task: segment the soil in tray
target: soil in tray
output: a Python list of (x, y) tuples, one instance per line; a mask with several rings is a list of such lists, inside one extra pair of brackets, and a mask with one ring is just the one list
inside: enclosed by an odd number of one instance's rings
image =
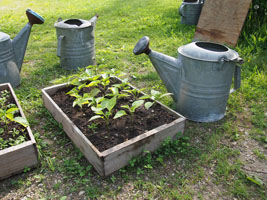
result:
[[(3, 119), (0, 119), (0, 129), (3, 129), (1, 130), (0, 131), (0, 150), (16, 145), (29, 140), (29, 137), (27, 133), (27, 129), (19, 123), (10, 121), (11, 120), (7, 119), (7, 127)], [(6, 108), (8, 106), (13, 105), (17, 106), (15, 101), (9, 90), (4, 90), (7, 91), (7, 92), (5, 95), (6, 100), (4, 106), (2, 107), (0, 107), (0, 109)], [(1, 93), (3, 90), (0, 90), (0, 99), (5, 94)], [(21, 116), (18, 112), (14, 116), (14, 117)]]
[[(101, 152), (121, 143), (137, 136), (155, 128), (164, 124), (168, 124), (178, 118), (170, 114), (162, 108), (159, 104), (155, 104), (147, 110), (144, 106), (137, 108), (134, 115), (133, 120), (131, 120), (130, 114), (120, 117), (122, 118), (113, 119), (114, 114), (113, 115), (108, 126), (106, 124), (102, 119), (97, 119), (93, 121), (89, 121), (91, 117), (95, 115), (91, 108), (85, 105), (81, 108), (78, 106), (73, 107), (73, 102), (75, 98), (65, 94), (73, 88), (72, 86), (68, 86), (68, 87), (58, 90), (56, 94), (52, 95), (52, 98), (55, 102), (82, 132), (98, 149)], [(119, 106), (128, 104), (129, 106), (134, 101), (134, 97), (128, 97), (120, 98), (114, 108), (114, 112), (115, 113), (123, 108)], [(91, 88), (83, 88), (80, 95), (86, 92), (90, 92)], [(102, 91), (104, 89), (97, 87)]]

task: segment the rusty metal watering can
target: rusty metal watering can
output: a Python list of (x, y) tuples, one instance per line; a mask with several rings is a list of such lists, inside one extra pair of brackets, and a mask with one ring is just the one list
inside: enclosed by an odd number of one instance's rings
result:
[[(149, 38), (146, 36), (139, 40), (133, 50), (134, 54), (138, 55), (145, 52), (149, 57), (160, 77), (167, 88), (168, 92), (173, 93), (173, 99), (175, 103), (176, 110), (190, 120), (200, 122), (211, 122), (219, 120), (223, 118), (225, 113), (229, 93), (231, 93), (240, 87), (241, 81), (241, 68), (238, 64), (242, 64), (243, 60), (239, 57), (238, 53), (223, 45), (209, 42), (193, 42), (178, 48), (179, 58), (174, 58), (154, 51), (149, 48)], [(233, 76), (234, 78), (234, 89), (230, 90)]]
[(25, 53), (29, 37), (33, 24), (40, 24), (44, 23), (44, 19), (39, 15), (33, 11), (27, 8), (26, 13), (29, 21), (13, 40), (10, 39), (10, 36), (5, 33), (1, 32), (0, 33), (0, 83), (10, 82), (13, 87), (19, 86), (21, 78), (20, 77), (20, 73)]
[(95, 58), (95, 48), (94, 31), (98, 15), (96, 15), (89, 20), (77, 19), (70, 19), (62, 20), (60, 17), (54, 26), (56, 30), (58, 42), (57, 51), (57, 56), (60, 57), (60, 65), (64, 68), (70, 70), (75, 70), (79, 68), (85, 67), (89, 65), (96, 65)]

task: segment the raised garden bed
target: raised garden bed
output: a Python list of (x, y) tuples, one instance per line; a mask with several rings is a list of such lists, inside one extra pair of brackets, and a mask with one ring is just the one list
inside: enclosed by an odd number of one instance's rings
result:
[[(8, 134), (12, 135), (12, 130), (18, 131), (18, 136), (23, 136), (24, 138), (22, 143), (15, 145), (9, 145), (5, 148), (0, 148), (0, 180), (21, 172), (26, 168), (32, 167), (38, 164), (38, 154), (36, 144), (36, 142), (29, 126), (26, 128), (19, 124), (14, 122), (9, 122), (4, 131), (5, 124), (1, 123), (0, 125), (1, 131), (0, 135), (1, 139), (8, 140)], [(18, 101), (14, 92), (9, 82), (4, 84), (0, 84), (0, 92), (6, 90), (8, 91), (9, 97), (6, 103), (15, 104), (19, 112), (15, 115), (26, 118)], [(17, 139), (13, 137), (14, 141)]]
[[(169, 137), (172, 139), (176, 138), (178, 133), (182, 134), (184, 130), (185, 118), (162, 104), (158, 102), (154, 103), (152, 107), (148, 110), (143, 107), (138, 108), (134, 115), (134, 121), (131, 120), (129, 115), (112, 120), (107, 127), (98, 120), (90, 121), (93, 115), (92, 110), (87, 106), (80, 108), (77, 106), (73, 108), (73, 102), (74, 98), (66, 94), (69, 91), (74, 87), (67, 84), (62, 84), (42, 89), (42, 97), (46, 108), (51, 112), (55, 119), (57, 121), (62, 124), (64, 130), (68, 136), (84, 155), (89, 162), (93, 165), (100, 175), (107, 176), (126, 165), (134, 157), (140, 154), (145, 150), (152, 152), (158, 148), (165, 139)], [(120, 106), (132, 100), (127, 97), (119, 102)], [(92, 128), (93, 124), (97, 124), (97, 128)], [(114, 78), (115, 82), (120, 80)]]

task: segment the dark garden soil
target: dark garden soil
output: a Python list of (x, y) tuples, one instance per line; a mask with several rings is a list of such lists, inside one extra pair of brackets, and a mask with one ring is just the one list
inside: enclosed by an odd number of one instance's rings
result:
[[(27, 133), (27, 129), (18, 123), (10, 121), (11, 120), (7, 119), (8, 123), (6, 127), (5, 121), (4, 123), (0, 118), (0, 128), (4, 128), (4, 132), (0, 134), (0, 139), (1, 137), (4, 141), (8, 141), (6, 144), (8, 145), (4, 148), (1, 148), (1, 146), (0, 146), (0, 150), (13, 146), (14, 145), (9, 145), (12, 143), (17, 140), (19, 136), (23, 136), (27, 142), (29, 139), (29, 137)], [(17, 106), (15, 101), (12, 96), (10, 92), (9, 93), (5, 106), (12, 104), (14, 104)], [(16, 135), (11, 133), (15, 132), (14, 131), (15, 130), (19, 131), (19, 134)], [(14, 117), (21, 116), (18, 112), (14, 116)], [(0, 94), (0, 99), (1, 97), (1, 92)], [(0, 91), (2, 91), (1, 89)]]
[[(71, 85), (58, 91), (52, 98), (55, 102), (83, 133), (98, 149), (101, 152), (121, 143), (137, 136), (162, 125), (167, 124), (173, 121), (177, 118), (166, 111), (158, 104), (154, 104), (149, 110), (146, 110), (144, 106), (139, 107), (134, 114), (133, 121), (131, 118), (129, 113), (125, 110), (129, 114), (120, 118), (113, 119), (114, 113), (120, 110), (122, 110), (121, 105), (131, 105), (134, 101), (134, 97), (128, 97), (120, 98), (114, 108), (112, 116), (108, 126), (102, 119), (98, 119), (89, 122), (90, 118), (95, 115), (91, 108), (85, 105), (81, 108), (78, 106), (73, 107), (73, 102), (75, 98), (65, 94), (73, 88)], [(83, 88), (80, 95), (87, 92), (89, 93), (91, 89), (89, 88)], [(104, 92), (110, 92), (98, 87), (102, 92), (102, 93), (97, 96), (102, 96)], [(97, 127), (92, 128), (95, 125)], [(88, 128), (89, 125), (91, 128)]]

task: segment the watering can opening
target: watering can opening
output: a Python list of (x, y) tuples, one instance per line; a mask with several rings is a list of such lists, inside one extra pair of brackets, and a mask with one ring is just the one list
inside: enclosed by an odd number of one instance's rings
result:
[(64, 23), (71, 25), (75, 25), (79, 26), (83, 24), (83, 22), (81, 20), (77, 19), (68, 19), (70, 20), (66, 20)]
[(193, 3), (199, 1), (197, 0), (184, 0), (183, 2), (189, 3)]
[(217, 52), (224, 52), (228, 51), (228, 48), (222, 45), (208, 42), (196, 42), (195, 44), (199, 47), (204, 49), (207, 50)]

